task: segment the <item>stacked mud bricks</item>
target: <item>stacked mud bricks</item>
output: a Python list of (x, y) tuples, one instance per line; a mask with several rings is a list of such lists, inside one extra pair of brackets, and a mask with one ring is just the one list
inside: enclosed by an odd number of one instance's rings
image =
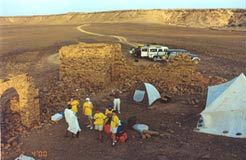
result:
[(211, 84), (209, 79), (205, 77), (200, 73), (196, 71), (196, 67), (188, 56), (179, 56), (174, 60), (166, 64), (158, 63), (153, 63), (146, 65), (135, 65), (124, 57), (122, 53), (120, 44), (88, 43), (79, 43), (81, 44), (62, 47), (59, 52), (60, 63), (60, 78), (65, 85), (65, 88), (74, 91), (78, 89), (85, 89), (85, 93), (97, 93), (111, 87), (112, 82), (119, 88), (126, 91), (131, 91), (139, 84), (143, 82), (151, 83), (156, 86), (161, 93), (176, 94), (180, 95), (189, 94), (196, 94), (205, 93), (206, 87)]
[(21, 120), (23, 125), (24, 125), (31, 128), (32, 124), (37, 123), (39, 120), (40, 112), (39, 103), (39, 99), (37, 99), (38, 95), (38, 89), (36, 89), (33, 79), (29, 76), (25, 74), (23, 74), (16, 76), (12, 76), (9, 78), (4, 80), (0, 80), (0, 95), (4, 95), (8, 89), (14, 89), (17, 93), (19, 96), (19, 100), (17, 103), (15, 99), (11, 100), (10, 100), (12, 105), (10, 106), (12, 111), (18, 112), (21, 116)]
[(61, 48), (59, 52), (59, 58), (61, 63), (60, 66), (60, 79), (67, 84), (67, 85), (71, 90), (75, 90), (79, 88), (84, 88), (86, 92), (97, 92), (102, 90), (106, 88), (111, 82), (116, 80), (120, 78), (124, 73), (123, 69), (126, 62), (124, 58), (121, 53), (121, 46), (120, 44), (88, 43), (81, 43), (77, 45), (72, 45)]

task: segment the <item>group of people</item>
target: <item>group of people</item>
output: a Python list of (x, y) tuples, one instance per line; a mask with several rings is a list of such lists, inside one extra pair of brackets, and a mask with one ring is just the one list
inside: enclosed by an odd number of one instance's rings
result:
[[(101, 142), (103, 139), (102, 133), (103, 131), (105, 123), (110, 125), (110, 129), (112, 141), (112, 146), (115, 146), (117, 141), (116, 138), (117, 129), (119, 125), (120, 121), (119, 118), (116, 113), (118, 112), (120, 115), (120, 99), (119, 94), (120, 96), (121, 91), (117, 89), (112, 91), (114, 98), (114, 102), (113, 100), (114, 105), (108, 105), (105, 111), (105, 113), (101, 112), (98, 107), (95, 109), (95, 113), (93, 116), (93, 111), (94, 107), (92, 102), (91, 102), (90, 98), (86, 98), (85, 101), (82, 106), (82, 111), (83, 115), (87, 117), (88, 121), (88, 125), (86, 127), (90, 129), (91, 130), (93, 130), (93, 128), (98, 131), (98, 138)], [(73, 137), (77, 137), (78, 138), (81, 131), (78, 120), (78, 113), (79, 101), (73, 98), (72, 97), (68, 103), (67, 102), (67, 107), (64, 112), (65, 119), (68, 124), (68, 127), (64, 137), (68, 137), (69, 132), (71, 132)]]

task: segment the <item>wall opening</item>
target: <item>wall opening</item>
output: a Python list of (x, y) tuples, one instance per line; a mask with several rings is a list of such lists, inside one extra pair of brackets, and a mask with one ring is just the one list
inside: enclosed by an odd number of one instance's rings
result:
[(38, 97), (38, 89), (36, 89), (34, 82), (31, 76), (29, 76), (26, 74), (22, 74), (14, 77), (12, 75), (11, 77), (5, 80), (0, 80), (0, 85), (1, 105), (3, 104), (5, 107), (1, 107), (4, 111), (4, 112), (6, 116), (8, 112), (12, 113), (13, 112), (17, 112), (21, 117), (21, 123), (28, 128), (32, 126), (34, 122), (39, 121), (40, 114), (39, 99), (38, 99), (34, 97)]
[(15, 89), (14, 88), (10, 88), (3, 92), (3, 93), (1, 96), (0, 103), (0, 107), (1, 135), (1, 143), (3, 143), (5, 145), (9, 145), (14, 146), (18, 144), (19, 135), (27, 131), (27, 128), (23, 125), (21, 121), (21, 117), (20, 113), (16, 112), (19, 107), (19, 95)]

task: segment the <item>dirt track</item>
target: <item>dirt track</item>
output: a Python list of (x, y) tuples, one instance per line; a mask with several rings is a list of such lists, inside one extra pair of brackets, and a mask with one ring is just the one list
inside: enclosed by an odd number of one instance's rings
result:
[[(197, 67), (204, 75), (218, 75), (230, 79), (242, 72), (246, 73), (246, 57), (245, 52), (246, 32), (223, 31), (217, 30), (202, 29), (168, 26), (156, 24), (92, 24), (89, 26), (83, 26), (83, 30), (88, 33), (78, 32), (77, 26), (0, 26), (3, 33), (2, 39), (8, 38), (8, 43), (1, 43), (0, 62), (1, 77), (5, 77), (6, 74), (17, 71), (30, 73), (36, 80), (37, 86), (41, 88), (45, 87), (44, 80), (58, 76), (58, 67), (57, 63), (51, 64), (46, 60), (52, 61), (57, 58), (57, 52), (61, 46), (83, 42), (117, 42), (121, 39), (123, 52), (129, 60), (134, 61), (127, 53), (128, 48), (129, 50), (128, 40), (133, 43), (149, 43), (153, 42), (162, 43), (174, 48), (183, 48), (198, 53), (202, 60)], [(168, 136), (158, 137), (153, 137), (148, 140), (141, 140), (138, 134), (133, 131), (128, 131), (130, 138), (127, 143), (117, 145), (116, 148), (111, 148), (109, 139), (105, 135), (105, 140), (102, 144), (96, 140), (96, 132), (85, 129), (85, 118), (80, 116), (80, 122), (83, 130), (80, 139), (65, 139), (63, 136), (66, 126), (64, 120), (54, 124), (45, 123), (43, 129), (34, 129), (28, 137), (24, 137), (20, 139), (23, 144), (20, 150), (31, 156), (38, 151), (46, 151), (49, 157), (35, 156), (44, 159), (56, 159), (60, 160), (65, 159), (135, 159), (144, 160), (155, 159), (160, 160), (164, 159), (182, 160), (180, 159), (197, 160), (207, 159), (218, 160), (222, 159), (227, 160), (235, 159), (242, 160), (246, 159), (245, 150), (246, 150), (245, 139), (237, 139), (201, 134), (193, 132), (198, 117), (195, 116), (205, 107), (205, 96), (198, 105), (184, 104), (190, 95), (182, 97), (173, 97), (172, 103), (166, 104), (156, 104), (159, 108), (152, 110), (146, 110), (146, 108), (129, 103), (128, 97), (123, 97), (122, 112), (121, 118), (125, 120), (130, 116), (136, 115), (139, 122), (146, 123), (150, 125), (152, 129), (168, 134)], [(102, 109), (113, 100), (106, 98), (104, 92), (102, 97), (93, 97), (93, 102)], [(136, 65), (146, 65), (154, 63), (154, 62), (141, 59)], [(13, 151), (6, 160), (12, 159), (18, 155)], [(96, 36), (95, 33), (99, 33), (104, 36)]]
[[(134, 43), (129, 42), (125, 37), (112, 35), (108, 35), (97, 33), (85, 31), (85, 30), (81, 28), (87, 26), (91, 25), (89, 24), (85, 24), (83, 25), (77, 26), (76, 29), (81, 32), (87, 34), (95, 36), (101, 36), (116, 38), (118, 41), (120, 43), (131, 46), (135, 47), (138, 46)], [(58, 53), (56, 53), (54, 54), (49, 56), (48, 58), (48, 62), (54, 64), (58, 65), (59, 64), (59, 60)]]
[(85, 30), (81, 28), (87, 26), (87, 27), (91, 24), (84, 24), (86, 25), (81, 25), (76, 28), (81, 32), (84, 33), (91, 35), (100, 36), (106, 36), (116, 38), (119, 42), (120, 43), (127, 45), (136, 47), (136, 44), (134, 43), (129, 42), (125, 37), (121, 36), (112, 35), (108, 35), (97, 33), (85, 31)]

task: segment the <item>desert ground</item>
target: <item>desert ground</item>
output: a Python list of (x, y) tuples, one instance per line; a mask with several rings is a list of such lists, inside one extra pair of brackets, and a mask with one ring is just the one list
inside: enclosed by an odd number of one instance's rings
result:
[[(127, 59), (138, 65), (147, 65), (161, 62), (155, 62), (145, 59), (139, 59), (139, 62), (135, 62), (133, 57), (128, 54), (131, 43), (160, 43), (172, 48), (186, 49), (200, 56), (201, 61), (196, 67), (197, 71), (201, 72), (204, 76), (218, 76), (229, 80), (242, 73), (246, 73), (246, 33), (244, 29), (227, 29), (196, 28), (150, 23), (92, 23), (81, 28), (92, 33), (104, 34), (101, 36), (84, 33), (78, 30), (77, 27), (84, 24), (76, 25), (4, 25), (0, 26), (1, 35), (0, 40), (1, 45), (0, 50), (0, 75), (3, 79), (9, 74), (13, 72), (24, 72), (34, 77), (35, 83), (38, 88), (43, 88), (47, 84), (43, 83), (48, 79), (56, 78), (58, 76), (59, 62), (56, 55), (62, 46), (83, 42), (94, 43), (98, 42), (111, 43), (117, 42), (120, 40), (108, 35), (112, 35), (124, 37), (130, 43), (121, 42), (122, 46), (122, 52)], [(205, 108), (206, 95), (198, 98), (199, 104), (186, 103), (192, 96), (188, 94), (183, 96), (171, 95), (171, 102), (165, 104), (158, 102), (153, 105), (154, 109), (148, 109), (140, 105), (130, 103), (129, 97), (126, 92), (122, 97), (122, 113), (119, 117), (125, 120), (133, 115), (137, 116), (137, 121), (141, 123), (146, 123), (152, 129), (164, 134), (148, 139), (141, 139), (139, 134), (132, 130), (128, 130), (129, 140), (125, 143), (118, 143), (116, 147), (111, 147), (110, 138), (104, 135), (104, 142), (97, 141), (97, 133), (86, 128), (85, 118), (79, 111), (79, 119), (82, 130), (81, 134), (79, 138), (65, 138), (64, 134), (67, 126), (64, 119), (55, 123), (48, 120), (43, 121), (42, 125), (29, 130), (28, 133), (19, 137), (18, 148), (14, 147), (6, 152), (2, 152), (2, 159), (10, 160), (15, 158), (21, 153), (35, 157), (39, 159), (57, 160), (98, 159), (110, 159), (123, 160), (127, 159), (146, 160), (179, 160), (183, 159), (192, 160), (201, 160), (205, 159), (218, 160), (242, 160), (246, 159), (246, 140), (198, 133), (193, 131), (199, 118), (198, 114)], [(102, 109), (108, 104), (112, 102), (112, 97), (108, 97), (108, 93), (99, 93), (91, 98), (93, 102)], [(80, 99), (81, 103), (85, 100)], [(54, 109), (54, 113), (58, 110)]]

